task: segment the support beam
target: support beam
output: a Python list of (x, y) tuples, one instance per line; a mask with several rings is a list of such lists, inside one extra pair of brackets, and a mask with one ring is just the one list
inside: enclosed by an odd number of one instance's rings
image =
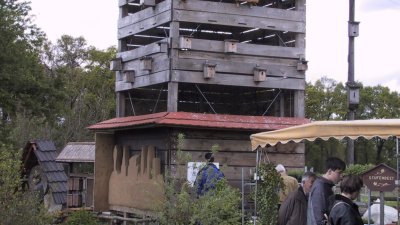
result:
[(125, 115), (125, 94), (121, 92), (117, 92), (116, 95), (116, 117), (124, 117)]
[(297, 90), (295, 91), (294, 92), (294, 117), (304, 118), (305, 116), (305, 92), (302, 90)]
[(168, 85), (168, 89), (167, 106), (167, 111), (170, 112), (177, 112), (178, 110), (178, 83), (174, 82), (169, 82)]

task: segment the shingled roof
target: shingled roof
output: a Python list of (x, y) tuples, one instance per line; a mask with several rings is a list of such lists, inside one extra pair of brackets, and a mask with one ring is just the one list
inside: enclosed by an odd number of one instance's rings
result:
[(305, 124), (310, 122), (310, 120), (304, 118), (282, 117), (258, 116), (231, 115), (211, 114), (181, 112), (162, 112), (158, 113), (144, 115), (115, 118), (95, 124), (88, 128), (95, 131), (98, 130), (115, 130), (144, 127), (153, 126), (169, 126), (192, 127), (200, 127), (214, 129), (230, 129), (237, 130), (260, 131), (264, 131), (281, 129), (297, 125)]
[(63, 149), (56, 159), (57, 162), (94, 162), (95, 158), (95, 143), (93, 142), (69, 142)]
[[(67, 190), (67, 177), (63, 167), (61, 163), (57, 163), (55, 160), (58, 154), (55, 146), (52, 141), (44, 140), (37, 140), (28, 142), (24, 150), (28, 152), (29, 151), (33, 151), (41, 168), (42, 168), (43, 174), (47, 179), (50, 191), (56, 204), (66, 204)], [(32, 157), (31, 154), (27, 154), (27, 157)]]

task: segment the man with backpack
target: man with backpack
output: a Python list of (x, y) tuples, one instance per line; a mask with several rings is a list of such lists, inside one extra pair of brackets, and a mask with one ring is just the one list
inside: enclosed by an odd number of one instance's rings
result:
[(208, 191), (215, 189), (216, 184), (219, 180), (224, 178), (224, 175), (214, 163), (214, 157), (212, 152), (209, 152), (205, 154), (205, 159), (207, 160), (207, 164), (202, 168), (200, 170), (197, 175), (195, 183), (197, 190), (196, 192), (198, 197), (205, 195)]

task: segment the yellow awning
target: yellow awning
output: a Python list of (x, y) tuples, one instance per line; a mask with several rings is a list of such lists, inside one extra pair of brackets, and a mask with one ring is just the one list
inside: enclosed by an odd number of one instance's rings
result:
[(256, 150), (258, 146), (264, 147), (268, 145), (273, 146), (278, 143), (282, 143), (284, 144), (292, 141), (297, 143), (303, 140), (313, 141), (318, 138), (325, 140), (330, 138), (341, 139), (347, 137), (354, 139), (361, 137), (368, 139), (375, 137), (386, 139), (391, 136), (395, 136), (400, 137), (400, 119), (376, 119), (374, 120), (365, 120), (343, 121), (318, 121), (303, 125), (295, 126), (288, 128), (268, 132), (264, 132), (253, 134), (250, 137), (252, 145), (252, 149)]

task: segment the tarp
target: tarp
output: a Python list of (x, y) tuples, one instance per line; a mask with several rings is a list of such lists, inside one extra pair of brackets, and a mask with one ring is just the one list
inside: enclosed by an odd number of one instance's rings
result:
[(256, 150), (259, 146), (264, 147), (269, 146), (273, 146), (279, 143), (285, 144), (292, 141), (297, 143), (306, 140), (313, 141), (318, 138), (325, 140), (330, 138), (341, 139), (348, 137), (352, 139), (356, 139), (359, 137), (363, 137), (367, 139), (370, 139), (374, 137), (379, 137), (385, 139), (391, 136), (400, 137), (400, 119), (376, 119), (372, 120), (364, 120), (342, 121), (317, 121), (306, 124), (274, 131), (257, 133), (250, 136), (252, 146), (252, 150)]

